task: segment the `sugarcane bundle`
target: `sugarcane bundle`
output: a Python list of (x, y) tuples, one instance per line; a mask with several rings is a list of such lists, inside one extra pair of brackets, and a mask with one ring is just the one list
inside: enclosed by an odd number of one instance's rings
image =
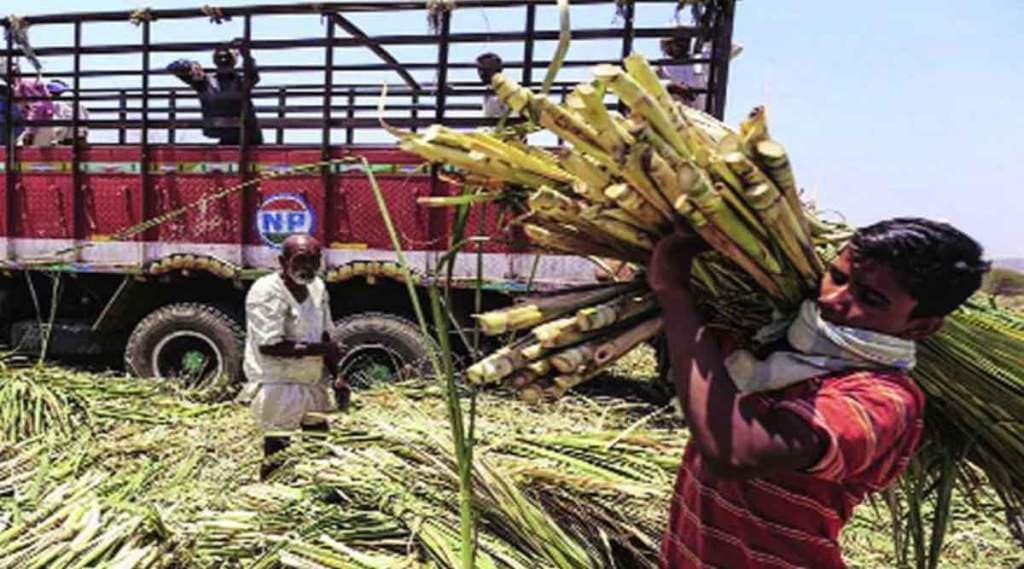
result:
[[(748, 345), (757, 343), (756, 330), (773, 321), (784, 321), (814, 292), (826, 265), (851, 236), (853, 228), (819, 219), (812, 207), (802, 203), (786, 149), (769, 135), (764, 107), (755, 109), (736, 131), (710, 116), (674, 101), (647, 62), (633, 54), (621, 66), (596, 66), (593, 81), (578, 86), (561, 105), (502, 76), (493, 77), (494, 92), (516, 113), (567, 143), (558, 153), (486, 132), (461, 133), (436, 125), (418, 134), (393, 130), (403, 147), (431, 161), (453, 166), (476, 178), (504, 181), (526, 196), (527, 215), (522, 220), (526, 235), (541, 250), (618, 260), (643, 267), (659, 238), (672, 231), (677, 220), (683, 220), (713, 248), (696, 260), (692, 276), (699, 306), (712, 324), (733, 330)], [(971, 439), (970, 454), (1017, 500), (1024, 495), (1024, 370), (1020, 319), (979, 304), (954, 313), (945, 332), (923, 343), (916, 376), (930, 397), (933, 420), (947, 424), (963, 440)], [(553, 398), (595, 375), (628, 349), (658, 333), (660, 318), (644, 287), (621, 288), (621, 292), (581, 305), (576, 291), (544, 298), (545, 306), (561, 306), (559, 310), (542, 309), (530, 298), (509, 308), (476, 316), (487, 335), (526, 330), (528, 334), (468, 368), (470, 383), (504, 383), (519, 389), (526, 399)], [(629, 111), (625, 115), (608, 109), (615, 98)]]
[(43, 368), (8, 369), (0, 362), (0, 417), (3, 427), (0, 431), (0, 441), (14, 442), (48, 432), (67, 435), (75, 431), (81, 423), (87, 422), (89, 417), (88, 408), (83, 398), (55, 384), (49, 374)]
[[(788, 314), (815, 289), (828, 257), (850, 233), (845, 228), (820, 221), (801, 204), (785, 149), (769, 137), (764, 109), (758, 107), (736, 132), (708, 115), (675, 103), (642, 56), (627, 57), (624, 68), (606, 65), (596, 67), (594, 81), (580, 85), (559, 105), (498, 74), (492, 83), (496, 93), (511, 109), (570, 144), (558, 154), (485, 132), (461, 133), (436, 125), (419, 134), (395, 131), (402, 147), (431, 160), (454, 166), (474, 176), (494, 178), (526, 189), (524, 233), (542, 249), (644, 265), (659, 238), (672, 231), (677, 218), (686, 220), (715, 250), (698, 261), (694, 273), (695, 284), (714, 322), (750, 335), (774, 316)], [(654, 300), (642, 284), (616, 285), (525, 300), (509, 308), (477, 315), (481, 329), (488, 336), (529, 329), (529, 334), (469, 368), (467, 376), (474, 383), (508, 382), (529, 398), (554, 397), (598, 374), (627, 350), (659, 333), (660, 325)], [(631, 110), (626, 116), (608, 109), (607, 99), (614, 95)]]

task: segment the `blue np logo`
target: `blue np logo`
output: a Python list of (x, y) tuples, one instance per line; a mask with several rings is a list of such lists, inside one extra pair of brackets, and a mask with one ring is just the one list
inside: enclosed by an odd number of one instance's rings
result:
[(272, 247), (280, 247), (283, 241), (290, 235), (297, 233), (312, 234), (315, 228), (315, 214), (302, 197), (295, 194), (276, 194), (264, 200), (257, 211), (256, 218), (257, 230), (263, 242)]

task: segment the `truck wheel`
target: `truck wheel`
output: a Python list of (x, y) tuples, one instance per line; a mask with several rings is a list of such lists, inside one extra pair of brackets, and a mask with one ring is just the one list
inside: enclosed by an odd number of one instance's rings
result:
[(332, 337), (341, 347), (343, 356), (339, 369), (352, 387), (365, 388), (377, 383), (398, 381), (415, 377), (426, 377), (432, 374), (429, 358), (429, 350), (436, 345), (432, 338), (424, 338), (416, 325), (404, 318), (389, 314), (373, 312), (367, 312), (350, 316), (335, 322), (335, 329)]
[(163, 306), (145, 317), (134, 329), (125, 348), (125, 365), (130, 372), (140, 377), (179, 378), (187, 387), (208, 387), (225, 378), (232, 384), (242, 379), (243, 331), (239, 323), (225, 312), (213, 306), (189, 302)]

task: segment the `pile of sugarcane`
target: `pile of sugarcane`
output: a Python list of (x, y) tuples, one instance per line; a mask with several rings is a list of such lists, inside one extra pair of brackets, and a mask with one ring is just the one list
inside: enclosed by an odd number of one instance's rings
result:
[[(80, 401), (90, 421), (72, 421), (68, 432), (53, 422), (42, 422), (43, 432), (0, 445), (0, 567), (197, 567), (222, 566), (287, 567), (459, 567), (458, 469), (444, 418), (445, 400), (435, 384), (417, 383), (362, 392), (353, 413), (332, 417), (331, 433), (294, 441), (274, 482), (258, 484), (259, 436), (244, 405), (194, 402), (169, 384), (37, 366), (30, 370), (0, 370), (0, 382), (29, 371), (35, 383)], [(562, 416), (551, 416), (523, 405), (516, 411), (502, 398), (481, 398), (477, 430), (480, 447), (474, 467), (480, 563), (519, 568), (613, 566), (612, 559), (638, 567), (654, 567), (682, 439), (672, 431), (627, 427), (637, 419), (630, 405), (597, 418), (588, 405), (565, 402)]]
[[(493, 193), (496, 180), (508, 184), (510, 196), (525, 195), (526, 216), (520, 221), (529, 239), (540, 249), (644, 266), (658, 240), (683, 219), (713, 248), (694, 265), (693, 281), (703, 311), (713, 324), (730, 328), (749, 344), (756, 343), (756, 331), (772, 321), (783, 322), (815, 289), (824, 268), (852, 233), (850, 227), (821, 220), (802, 200), (784, 147), (769, 136), (764, 108), (754, 109), (737, 131), (674, 100), (644, 58), (632, 54), (622, 66), (596, 66), (593, 81), (577, 86), (561, 105), (498, 74), (491, 83), (497, 95), (530, 125), (545, 129), (567, 143), (557, 152), (523, 143), (521, 137), (494, 132), (458, 132), (436, 125), (417, 134), (393, 130), (406, 150), (466, 172), (465, 180), (480, 180), (482, 190), (466, 186), (466, 192)], [(1020, 318), (979, 303), (953, 314), (945, 332), (923, 343), (916, 376), (929, 395), (931, 419), (998, 483), (1010, 503), (1019, 506), (1024, 490), (1024, 325)], [(552, 399), (596, 375), (634, 346), (661, 331), (661, 315), (641, 277), (634, 283), (614, 284), (527, 298), (511, 307), (476, 316), (484, 334), (524, 333), (468, 369), (466, 376), (474, 384), (503, 383), (519, 389), (526, 399)], [(609, 109), (609, 102), (618, 102), (625, 114)]]

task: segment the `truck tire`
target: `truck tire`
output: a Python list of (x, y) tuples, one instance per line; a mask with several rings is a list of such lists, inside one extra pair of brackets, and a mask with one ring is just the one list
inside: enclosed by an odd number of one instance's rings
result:
[(187, 302), (167, 305), (152, 312), (136, 326), (128, 340), (124, 355), (127, 370), (138, 377), (179, 378), (189, 387), (207, 387), (225, 377), (231, 385), (241, 381), (244, 344), (244, 332), (238, 321), (220, 308), (200, 303)]
[(428, 351), (437, 345), (432, 338), (424, 338), (415, 324), (404, 318), (390, 314), (375, 312), (366, 312), (347, 317), (336, 321), (332, 339), (340, 345), (342, 353), (341, 372), (353, 388), (365, 388), (374, 384), (428, 376), (433, 375)]

